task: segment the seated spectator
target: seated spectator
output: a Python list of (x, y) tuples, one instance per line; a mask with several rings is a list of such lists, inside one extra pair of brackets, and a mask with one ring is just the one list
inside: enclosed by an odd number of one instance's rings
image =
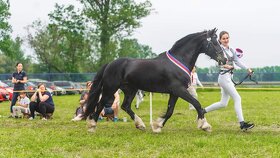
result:
[[(86, 109), (86, 105), (87, 107), (86, 103), (89, 95), (89, 91), (91, 87), (92, 83), (91, 81), (87, 81), (86, 86), (86, 91), (83, 91), (80, 98), (80, 107), (77, 108), (76, 111), (75, 117), (71, 120), (74, 121), (79, 121), (83, 119), (85, 119), (83, 115)], [(79, 112), (79, 114), (76, 113)], [(82, 105), (82, 109), (81, 107)]]
[[(198, 77), (196, 70), (196, 66), (194, 66), (191, 73), (191, 85), (187, 88), (189, 89), (187, 89), (190, 94), (196, 99), (198, 99), (198, 95), (196, 91), (198, 85), (202, 87), (203, 87), (203, 86)], [(193, 105), (189, 103), (189, 109), (191, 110), (195, 110), (194, 106)]]
[(12, 108), (13, 113), (12, 114), (12, 116), (15, 118), (17, 118), (23, 115), (29, 115), (30, 113), (29, 107), (30, 99), (27, 97), (25, 92), (21, 92), (19, 93), (20, 95), (18, 98), (18, 100), (15, 107), (14, 105)]
[(102, 119), (102, 117), (111, 117), (109, 116), (113, 115), (113, 121), (116, 122), (118, 121), (118, 114), (119, 108), (120, 98), (118, 90), (114, 95), (115, 98), (113, 103), (112, 106), (107, 104), (105, 105), (103, 110), (101, 111), (101, 115), (100, 119)]
[(51, 116), (55, 109), (55, 105), (54, 104), (53, 99), (49, 91), (47, 91), (45, 86), (43, 83), (39, 83), (38, 86), (38, 88), (34, 94), (32, 95), (30, 104), (29, 108), (30, 108), (31, 117), (29, 119), (31, 120), (35, 118), (35, 111), (36, 111), (42, 115), (42, 120), (46, 120), (49, 119), (50, 116), (48, 115), (51, 114)]
[(84, 114), (88, 98), (88, 92), (86, 92), (82, 94), (80, 100), (80, 106), (76, 109), (75, 116), (72, 120), (73, 121), (79, 121), (85, 118), (83, 116)]
[(86, 89), (89, 90), (90, 90), (90, 89), (92, 85), (92, 81), (87, 81), (86, 85)]

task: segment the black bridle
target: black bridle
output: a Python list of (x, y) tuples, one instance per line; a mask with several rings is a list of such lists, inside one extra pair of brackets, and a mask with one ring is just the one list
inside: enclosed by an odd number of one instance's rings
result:
[(223, 75), (227, 73), (230, 73), (231, 75), (231, 80), (234, 84), (234, 86), (239, 85), (241, 85), (248, 77), (249, 79), (250, 80), (255, 83), (258, 84), (258, 81), (257, 81), (253, 79), (252, 78), (253, 73), (254, 75), (254, 71), (252, 71), (252, 72), (247, 74), (245, 77), (243, 77), (241, 81), (237, 82), (234, 81), (233, 76), (233, 68), (225, 71), (222, 71), (221, 75)]
[(218, 50), (215, 46), (212, 41), (212, 39), (209, 35), (207, 31), (207, 41), (206, 52), (208, 52), (210, 45), (215, 49), (217, 56), (218, 63), (219, 65), (222, 64), (222, 60), (220, 56), (219, 55), (219, 54), (223, 54), (223, 50), (222, 49)]

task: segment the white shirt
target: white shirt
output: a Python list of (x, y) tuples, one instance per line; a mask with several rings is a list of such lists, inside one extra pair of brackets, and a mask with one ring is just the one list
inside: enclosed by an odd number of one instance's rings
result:
[[(236, 51), (233, 49), (229, 47), (230, 48), (227, 48), (222, 45), (221, 46), (223, 49), (224, 53), (224, 57), (228, 59), (229, 60), (227, 56), (228, 54), (228, 56), (232, 58), (232, 61), (229, 62), (232, 62), (239, 67), (245, 69), (247, 69), (247, 66), (239, 60), (239, 59), (236, 54)], [(223, 70), (227, 70), (225, 67), (224, 69), (221, 65), (220, 69)], [(226, 54), (227, 52), (227, 55)]]
[(21, 105), (27, 105), (25, 104), (29, 105), (26, 107), (29, 107), (30, 99), (29, 98), (25, 96), (24, 98), (20, 98), (19, 103)]
[(192, 71), (191, 76), (191, 85), (193, 86), (197, 86), (198, 85), (202, 87), (203, 87), (202, 83), (200, 81), (196, 72), (193, 73)]

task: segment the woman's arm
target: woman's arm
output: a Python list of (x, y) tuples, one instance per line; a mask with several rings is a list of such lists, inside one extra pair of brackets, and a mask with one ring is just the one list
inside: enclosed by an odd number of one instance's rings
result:
[(37, 93), (39, 94), (39, 98), (41, 102), (45, 102), (49, 97), (49, 95), (45, 94), (43, 96), (41, 92)]
[(36, 91), (32, 96), (30, 99), (32, 102), (35, 102), (37, 98), (37, 96), (36, 96), (38, 92)]
[(241, 61), (237, 55), (235, 51), (234, 56), (234, 63), (241, 68), (246, 69), (247, 69), (248, 73), (252, 73), (253, 72), (251, 68), (249, 68), (242, 62)]
[(13, 84), (17, 83), (17, 81), (13, 76), (12, 78), (12, 82)]
[(246, 65), (241, 61), (234, 50), (233, 50), (232, 54), (233, 52), (233, 59), (235, 64), (241, 68), (246, 69), (248, 69)]
[(23, 80), (18, 80), (20, 84), (21, 83), (26, 83), (27, 81), (27, 77), (23, 77)]

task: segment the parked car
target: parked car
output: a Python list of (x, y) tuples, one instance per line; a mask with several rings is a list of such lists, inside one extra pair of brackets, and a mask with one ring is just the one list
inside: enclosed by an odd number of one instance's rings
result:
[(13, 92), (13, 88), (12, 88), (6, 84), (4, 82), (0, 81), (0, 102), (8, 100), (12, 100)]
[(77, 89), (78, 93), (81, 94), (82, 94), (82, 92), (86, 91), (83, 89), (85, 89), (80, 83), (76, 82), (74, 82), (75, 89)]
[(57, 86), (52, 82), (45, 82), (47, 88), (49, 88), (53, 90), (54, 95), (65, 95), (66, 94), (66, 90), (64, 88)]
[(77, 94), (78, 92), (75, 88), (75, 86), (73, 82), (69, 81), (54, 81), (54, 83), (53, 81), (54, 85), (58, 86), (66, 90), (66, 94)]
[(14, 85), (11, 80), (1, 80), (2, 82), (6, 84), (10, 87), (13, 88)]
[(37, 88), (37, 87), (33, 82), (27, 81), (24, 86), (25, 86), (25, 90), (27, 90), (27, 94), (26, 92), (27, 96), (31, 97), (34, 93)]
[[(29, 91), (28, 93), (27, 91), (28, 96), (31, 97), (37, 89), (37, 85), (40, 83), (44, 83), (45, 82), (40, 82), (36, 83), (38, 82), (28, 81), (25, 85), (25, 89)], [(52, 96), (54, 93), (53, 91), (50, 87), (49, 89), (46, 85), (46, 90), (50, 92)]]

